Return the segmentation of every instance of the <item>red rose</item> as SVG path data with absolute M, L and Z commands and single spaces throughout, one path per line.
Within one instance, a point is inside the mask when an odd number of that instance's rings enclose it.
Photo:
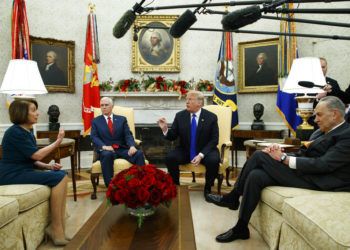
M 156 180 L 154 176 L 152 175 L 145 175 L 142 180 L 142 185 L 147 186 L 145 187 L 149 187 L 155 184 L 156 182 Z
M 154 165 L 149 164 L 143 167 L 143 168 L 145 172 L 152 174 L 156 173 L 157 170 Z
M 140 180 L 136 178 L 133 178 L 126 183 L 129 185 L 127 186 L 131 188 L 135 188 L 141 185 L 141 184 Z
M 137 190 L 137 197 L 140 203 L 142 203 L 144 206 L 148 200 L 150 196 L 150 193 L 145 188 L 141 188 Z
M 124 189 L 123 190 L 119 190 L 114 193 L 114 196 L 113 199 L 122 204 L 125 203 L 129 195 L 129 194 L 128 190 Z

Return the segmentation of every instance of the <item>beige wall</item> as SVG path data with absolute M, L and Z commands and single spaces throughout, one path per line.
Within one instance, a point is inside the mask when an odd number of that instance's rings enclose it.
M 85 40 L 85 34 L 89 0 L 81 0 L 77 1 L 67 0 L 56 1 L 50 0 L 26 0 L 30 32 L 32 36 L 75 41 L 75 86 L 76 90 L 75 94 L 53 93 L 37 97 L 41 114 L 39 121 L 42 125 L 48 123 L 47 109 L 52 104 L 59 105 L 61 112 L 60 123 L 68 128 L 81 128 L 81 105 L 82 93 L 83 59 Z M 99 34 L 101 62 L 98 66 L 100 80 L 107 80 L 110 76 L 115 80 L 138 76 L 131 72 L 131 50 L 132 32 L 128 32 L 122 39 L 115 39 L 112 35 L 112 28 L 116 22 L 126 10 L 132 7 L 135 1 L 125 1 L 95 0 Z M 221 33 L 192 31 L 185 34 L 181 39 L 181 72 L 177 74 L 163 74 L 170 78 L 193 79 L 213 79 L 221 37 Z M 337 79 L 343 89 L 349 85 L 349 67 L 350 41 L 340 41 L 310 38 L 298 38 L 299 56 L 325 56 L 329 62 L 329 76 Z M 275 110 L 276 94 L 243 94 L 238 96 L 239 118 L 241 124 L 246 125 L 253 121 L 252 107 L 254 103 L 259 102 L 263 103 L 265 107 L 264 121 L 270 125 L 282 126 L 282 120 Z M 0 13 L 0 79 L 2 80 L 11 56 L 11 16 L 12 0 L 6 0 L 2 5 Z M 297 31 L 301 33 L 334 34 L 350 36 L 350 29 L 329 27 L 305 24 L 298 24 Z M 194 27 L 203 27 L 220 28 L 221 15 L 200 15 Z M 269 38 L 274 36 L 233 34 L 236 77 L 237 75 L 237 44 L 241 42 Z M 279 31 L 279 25 L 277 21 L 258 20 L 258 22 L 244 28 L 254 30 Z M 315 19 L 349 23 L 350 15 L 320 15 L 316 17 L 308 14 L 298 16 L 302 18 Z M 329 4 L 322 3 L 314 4 L 300 4 L 300 8 L 321 8 L 349 8 L 350 4 L 346 2 Z M 5 105 L 5 95 L 0 95 L 0 129 L 9 126 L 9 121 Z M 156 6 L 170 4 L 187 4 L 187 0 L 178 0 L 174 2 L 156 0 L 152 5 Z M 170 10 L 168 11 L 156 11 L 151 14 L 180 14 L 185 10 Z M 230 11 L 241 8 L 242 7 L 230 7 Z M 223 7 L 217 9 L 223 11 Z

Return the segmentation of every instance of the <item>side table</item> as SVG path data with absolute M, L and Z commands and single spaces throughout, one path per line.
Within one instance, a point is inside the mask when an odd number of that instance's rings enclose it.
M 231 151 L 232 155 L 231 154 L 232 160 L 232 166 L 235 165 L 236 169 L 238 165 L 237 152 L 237 145 L 236 140 L 237 138 L 246 139 L 265 139 L 269 138 L 274 139 L 282 139 L 284 130 L 238 130 L 234 129 L 233 131 L 232 129 L 232 146 L 233 150 Z
M 75 161 L 74 163 L 74 167 L 80 172 L 81 165 L 80 152 L 80 137 L 81 131 L 79 130 L 65 130 L 65 136 L 66 138 L 70 138 L 75 140 L 75 154 L 77 154 L 77 157 L 74 157 Z M 57 137 L 58 131 L 37 131 L 37 135 L 36 135 L 38 139 L 47 138 L 48 138 L 51 140 L 55 140 Z

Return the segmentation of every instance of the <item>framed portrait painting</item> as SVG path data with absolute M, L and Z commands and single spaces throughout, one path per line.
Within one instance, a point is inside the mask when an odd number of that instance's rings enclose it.
M 279 38 L 272 38 L 274 39 L 269 39 L 245 42 L 238 43 L 239 55 L 239 63 L 238 72 L 239 76 L 238 87 L 238 93 L 249 93 L 272 92 L 276 92 L 278 87 L 278 76 L 279 70 L 278 66 L 279 58 Z
M 65 41 L 57 40 L 49 38 L 44 38 L 30 36 L 30 48 L 32 56 L 32 60 L 37 61 L 40 73 L 46 88 L 47 88 L 48 92 L 60 92 L 75 93 L 75 80 L 74 82 L 75 72 L 74 58 L 75 42 L 73 41 Z
M 134 36 L 138 37 L 132 43 L 132 72 L 180 72 L 180 40 L 172 37 L 169 33 L 169 27 L 174 23 L 178 16 L 176 15 L 143 15 L 137 17 L 134 23 Z M 135 35 L 135 29 L 137 33 Z

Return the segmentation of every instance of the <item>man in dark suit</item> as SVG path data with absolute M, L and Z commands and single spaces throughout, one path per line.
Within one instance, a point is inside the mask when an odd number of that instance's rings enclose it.
M 56 62 L 57 56 L 56 52 L 52 51 L 48 51 L 46 55 L 46 64 L 44 67 L 40 68 L 40 72 L 42 77 L 45 84 L 46 85 L 66 85 L 67 81 L 64 73 L 58 66 Z
M 99 154 L 99 158 L 101 162 L 102 171 L 105 184 L 107 187 L 113 176 L 113 166 L 115 158 L 121 158 L 125 159 L 131 163 L 141 166 L 145 165 L 145 159 L 142 151 L 136 149 L 134 138 L 127 123 L 127 119 L 123 116 L 112 114 L 113 104 L 112 98 L 103 97 L 100 102 L 100 107 L 103 114 L 93 119 L 92 123 L 91 138 L 96 150 Z
M 206 200 L 220 206 L 227 207 L 234 210 L 238 209 L 240 204 L 239 217 L 237 224 L 226 232 L 217 236 L 216 239 L 219 242 L 229 242 L 239 239 L 249 239 L 249 234 L 248 223 L 253 212 L 259 202 L 262 190 L 268 186 L 280 186 L 293 187 L 325 191 L 343 191 L 350 190 L 350 125 L 344 121 L 345 106 L 339 98 L 332 96 L 322 98 L 316 107 L 315 112 L 316 116 L 315 120 L 320 128 L 311 135 L 309 144 L 304 146 L 295 154 L 285 154 L 281 148 L 276 144 L 266 148 L 261 151 L 256 151 L 246 162 L 235 184 L 234 188 L 229 194 L 222 196 L 209 194 Z M 241 206 L 239 199 L 242 195 Z
M 166 139 L 173 141 L 178 138 L 180 139 L 179 144 L 176 149 L 168 153 L 166 160 L 166 164 L 168 171 L 172 177 L 175 184 L 179 185 L 179 165 L 184 164 L 191 163 L 195 165 L 202 164 L 206 167 L 205 185 L 204 194 L 205 195 L 211 192 L 211 187 L 214 183 L 215 178 L 217 177 L 220 158 L 218 149 L 217 148 L 219 133 L 218 124 L 216 115 L 202 108 L 204 101 L 203 93 L 196 91 L 191 91 L 187 93 L 186 102 L 186 109 L 177 113 L 170 130 L 168 128 L 166 118 L 159 118 L 158 123 Z

